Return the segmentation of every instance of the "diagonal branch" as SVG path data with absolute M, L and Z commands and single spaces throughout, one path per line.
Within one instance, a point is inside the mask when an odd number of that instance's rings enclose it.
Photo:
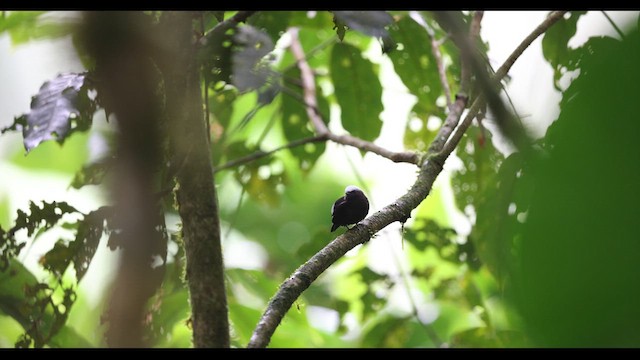
M 443 125 L 429 147 L 429 152 L 435 153 L 441 150 L 457 125 L 462 113 L 468 102 L 469 86 L 471 74 L 470 72 L 468 63 L 464 60 L 461 65 L 461 80 L 460 93 L 456 97 L 455 102 L 449 108 L 449 113 Z M 469 38 L 474 44 L 480 33 L 480 25 L 483 15 L 482 11 L 475 12 L 469 32 Z
M 271 155 L 281 150 L 288 149 L 303 145 L 308 143 L 321 142 L 326 142 L 327 136 L 318 135 L 316 136 L 310 137 L 296 140 L 282 146 L 276 148 L 269 151 L 258 151 L 252 154 L 236 159 L 230 161 L 224 164 L 219 166 L 214 169 L 214 174 L 222 170 L 240 165 L 260 159 Z
M 480 109 L 484 107 L 485 101 L 485 93 L 490 95 L 496 91 L 493 91 L 493 87 L 486 84 L 491 82 L 494 84 L 499 83 L 507 74 L 515 62 L 530 45 L 534 40 L 542 34 L 550 27 L 563 17 L 565 11 L 554 11 L 549 14 L 546 19 L 531 32 L 518 46 L 505 61 L 490 80 L 480 85 L 485 89 L 473 103 L 467 115 L 449 141 L 444 147 L 440 156 L 448 156 L 453 150 L 462 137 L 467 128 L 470 126 L 471 122 Z M 501 121 L 505 117 L 497 117 L 499 125 L 501 129 L 509 129 L 513 127 Z M 506 131 L 505 133 L 518 140 L 517 136 L 524 136 L 521 132 Z M 494 97 L 499 97 L 496 93 Z
M 266 347 L 280 322 L 295 300 L 332 264 L 357 245 L 366 243 L 376 233 L 388 225 L 396 221 L 405 221 L 410 215 L 411 211 L 417 207 L 426 197 L 430 192 L 435 180 L 442 170 L 442 165 L 458 144 L 465 129 L 461 125 L 456 133 L 441 151 L 436 154 L 429 152 L 425 161 L 420 161 L 420 170 L 415 182 L 408 192 L 392 203 L 367 218 L 350 230 L 339 236 L 317 253 L 301 266 L 287 279 L 282 283 L 278 291 L 270 301 L 263 315 L 259 321 L 249 341 L 248 347 Z M 481 99 L 477 99 L 472 107 L 480 108 Z M 461 110 L 456 120 L 456 123 L 462 114 Z M 469 114 L 463 123 L 467 122 L 467 118 L 473 119 Z M 552 21 L 547 27 L 553 25 Z

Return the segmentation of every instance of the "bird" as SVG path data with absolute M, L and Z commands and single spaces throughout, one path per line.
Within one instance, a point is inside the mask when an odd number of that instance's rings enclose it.
M 369 202 L 366 196 L 362 190 L 356 186 L 352 185 L 348 185 L 345 189 L 345 195 L 342 197 L 336 200 L 331 209 L 332 221 L 333 224 L 331 230 L 332 233 L 340 226 L 344 226 L 348 228 L 348 225 L 352 224 L 356 224 L 367 216 L 369 209 Z

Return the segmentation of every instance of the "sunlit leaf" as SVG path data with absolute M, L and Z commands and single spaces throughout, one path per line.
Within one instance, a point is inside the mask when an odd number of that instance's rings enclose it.
M 382 125 L 380 117 L 383 107 L 381 99 L 382 93 L 382 88 L 374 67 L 370 61 L 363 58 L 359 49 L 349 44 L 339 43 L 334 45 L 331 57 L 331 78 L 334 85 L 336 98 L 341 108 L 341 119 L 343 127 L 353 135 L 372 142 L 379 136 Z
M 61 37 L 72 34 L 73 28 L 73 24 L 66 20 L 54 17 L 55 13 L 48 13 L 44 11 L 11 11 L 5 12 L 4 16 L 0 17 L 0 34 L 7 31 L 14 45 L 23 44 L 31 40 L 44 39 L 52 39 Z
M 397 43 L 399 47 L 388 55 L 392 62 L 396 72 L 410 92 L 417 96 L 420 107 L 415 108 L 416 114 L 426 122 L 430 115 L 441 116 L 445 111 L 435 105 L 437 98 L 443 94 L 442 86 L 439 77 L 436 62 L 431 49 L 431 40 L 425 28 L 406 15 L 398 21 L 394 27 L 390 30 L 390 34 Z

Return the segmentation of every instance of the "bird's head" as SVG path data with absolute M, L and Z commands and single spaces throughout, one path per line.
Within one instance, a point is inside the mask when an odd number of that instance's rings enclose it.
M 345 189 L 345 194 L 348 194 L 358 192 L 363 192 L 361 189 L 354 185 L 348 185 Z

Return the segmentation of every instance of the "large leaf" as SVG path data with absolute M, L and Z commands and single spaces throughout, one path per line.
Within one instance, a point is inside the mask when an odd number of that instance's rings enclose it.
M 387 26 L 393 23 L 393 18 L 385 11 L 333 11 L 336 17 L 338 18 L 348 26 L 353 29 L 368 35 L 381 38 L 389 36 L 388 31 L 386 29 Z
M 529 330 L 536 341 L 536 346 L 563 347 L 639 347 L 640 341 L 638 334 L 640 289 L 637 285 L 640 273 L 637 209 L 640 202 L 640 172 L 638 135 L 640 131 L 634 94 L 640 94 L 640 71 L 637 65 L 640 61 L 640 33 L 636 30 L 625 36 L 624 40 L 610 42 L 607 51 L 596 52 L 585 58 L 580 70 L 581 76 L 571 83 L 558 119 L 554 124 L 548 153 L 536 167 L 534 192 L 522 236 L 519 260 L 517 299 Z
M 80 281 L 86 273 L 96 251 L 100 240 L 105 230 L 104 224 L 107 219 L 112 217 L 113 208 L 109 207 L 102 207 L 97 210 L 93 211 L 85 216 L 83 220 L 79 221 L 77 225 L 76 237 L 72 242 L 59 241 L 55 244 L 53 249 L 46 253 L 41 260 L 42 265 L 48 270 L 59 276 L 61 276 L 72 261 L 73 262 L 77 280 Z
M 568 13 L 568 17 L 564 17 L 546 31 L 542 39 L 542 44 L 543 56 L 550 63 L 554 70 L 554 85 L 556 89 L 560 90 L 558 82 L 564 73 L 567 71 L 576 69 L 577 65 L 575 58 L 572 53 L 576 50 L 569 47 L 568 43 L 575 34 L 577 27 L 577 23 L 580 17 L 586 13 L 586 11 L 573 11 Z
M 38 282 L 33 274 L 18 262 L 12 261 L 10 267 L 0 272 L 0 310 L 15 319 L 25 329 L 25 333 L 17 340 L 16 347 L 26 347 L 30 346 L 41 347 L 50 342 L 53 337 L 65 328 L 65 323 L 76 296 L 74 290 L 67 288 L 62 288 L 63 294 L 61 300 L 59 296 L 54 296 L 54 289 L 46 284 Z M 64 336 L 74 336 L 65 329 Z M 76 337 L 76 344 L 84 343 Z M 50 343 L 55 345 L 55 341 Z
M 46 82 L 42 85 L 38 94 L 32 99 L 30 112 L 16 119 L 13 125 L 2 130 L 2 132 L 22 128 L 25 148 L 28 152 L 43 141 L 53 139 L 62 144 L 67 137 L 75 131 L 85 131 L 90 127 L 95 109 L 95 104 L 88 99 L 87 90 L 85 86 L 86 74 L 67 73 L 58 75 L 55 79 Z
M 233 37 L 234 45 L 232 56 L 232 74 L 231 79 L 233 84 L 242 92 L 260 88 L 273 76 L 271 71 L 266 64 L 261 60 L 275 48 L 270 37 L 261 31 L 247 25 L 238 28 Z
M 293 15 L 293 12 L 289 11 L 260 11 L 253 15 L 248 19 L 247 23 L 256 28 L 266 33 L 270 36 L 273 43 L 277 42 L 281 36 L 288 28 L 290 19 Z
M 410 92 L 418 98 L 418 107 L 414 109 L 419 117 L 426 120 L 430 115 L 442 116 L 444 110 L 436 106 L 436 100 L 443 92 L 435 59 L 430 44 L 431 40 L 425 28 L 406 15 L 391 29 L 390 34 L 397 43 L 399 48 L 389 54 L 395 70 L 398 75 Z
M 342 42 L 345 34 L 345 25 L 350 28 L 365 34 L 371 36 L 381 39 L 384 53 L 388 52 L 394 49 L 395 45 L 386 28 L 393 23 L 393 17 L 385 11 L 333 11 L 335 16 L 334 21 L 337 34 Z
M 343 127 L 353 135 L 372 142 L 379 136 L 382 125 L 380 117 L 383 107 L 381 98 L 382 94 L 382 88 L 373 64 L 368 60 L 364 59 L 359 49 L 349 44 L 339 43 L 334 45 L 331 57 L 331 78 L 334 85 L 336 99 L 341 108 L 341 118 Z

